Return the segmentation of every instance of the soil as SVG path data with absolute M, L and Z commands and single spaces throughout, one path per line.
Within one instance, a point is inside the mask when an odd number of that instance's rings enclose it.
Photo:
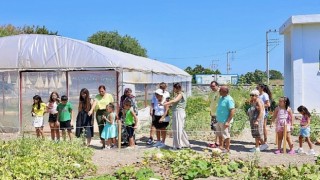
M 258 153 L 256 157 L 254 157 L 254 153 L 250 152 L 249 150 L 254 147 L 254 140 L 249 129 L 245 129 L 241 135 L 237 137 L 231 138 L 231 149 L 230 158 L 234 159 L 238 159 L 249 160 L 253 158 L 259 158 L 259 164 L 262 166 L 278 165 L 282 164 L 288 166 L 289 164 L 294 165 L 299 165 L 304 163 L 308 163 L 315 164 L 316 156 L 306 155 L 307 154 L 302 155 L 278 154 L 280 155 L 273 154 L 277 147 L 275 144 L 275 130 L 269 128 L 268 135 L 268 142 L 269 148 L 265 151 Z M 97 175 L 109 173 L 113 173 L 117 168 L 124 165 L 128 165 L 142 161 L 143 156 L 144 152 L 154 148 L 145 144 L 147 139 L 145 136 L 141 135 L 137 142 L 136 149 L 127 149 L 123 148 L 119 149 L 114 149 L 102 150 L 97 148 L 101 146 L 99 139 L 92 142 L 92 147 L 96 149 L 93 158 L 93 162 L 98 166 Z M 196 140 L 190 140 L 191 146 L 194 151 L 202 152 L 206 149 L 212 150 L 206 146 L 211 142 L 206 141 Z M 299 148 L 298 137 L 292 136 L 294 144 L 294 149 Z M 169 145 L 165 148 L 168 148 L 172 143 L 172 138 L 168 137 L 166 144 Z M 320 146 L 314 146 L 316 153 L 320 153 Z M 305 151 L 310 150 L 306 142 L 303 145 Z M 214 177 L 209 179 L 215 179 Z

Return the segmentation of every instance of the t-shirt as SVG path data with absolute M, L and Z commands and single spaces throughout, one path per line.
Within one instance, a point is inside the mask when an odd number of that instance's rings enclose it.
M 59 112 L 59 121 L 62 122 L 66 121 L 71 120 L 72 106 L 73 105 L 69 102 L 68 102 L 65 104 L 59 103 L 57 107 L 57 111 Z
M 216 114 L 217 121 L 221 123 L 225 123 L 227 120 L 229 116 L 230 112 L 230 110 L 235 108 L 235 104 L 233 99 L 230 95 L 224 96 L 226 97 L 221 96 L 218 103 Z
M 47 105 L 48 110 L 49 114 L 54 114 L 58 113 L 57 108 L 58 105 L 57 102 L 48 102 Z
M 269 95 L 267 93 L 263 92 L 260 96 L 259 94 L 259 98 L 263 101 L 263 105 L 264 103 L 265 105 L 266 101 L 269 101 Z
M 155 112 L 154 115 L 159 116 L 163 116 L 165 111 L 165 108 L 163 104 L 156 103 L 155 105 L 154 103 L 154 108 Z
M 31 107 L 33 108 L 33 112 L 34 112 L 36 116 L 43 116 L 46 110 L 46 104 L 44 103 L 40 103 L 40 109 L 38 109 L 38 104 L 35 104 Z
M 170 97 L 170 93 L 167 91 L 165 91 L 163 95 L 163 98 L 162 103 L 164 103 L 168 97 L 169 99 Z M 155 95 L 155 93 L 152 98 L 151 103 L 153 103 L 155 106 L 158 102 L 158 101 Z
M 210 104 L 210 114 L 211 116 L 215 116 L 216 114 L 216 110 L 219 98 L 220 97 L 219 90 L 215 91 L 217 92 L 212 91 L 209 96 Z
M 134 118 L 132 114 L 130 109 L 128 110 L 126 110 L 125 123 L 124 121 L 125 125 L 130 126 L 134 124 Z
M 105 110 L 107 105 L 110 103 L 113 103 L 114 101 L 113 96 L 111 94 L 107 93 L 105 94 L 105 98 L 99 94 L 95 96 L 96 105 L 95 107 L 95 111 L 100 110 Z

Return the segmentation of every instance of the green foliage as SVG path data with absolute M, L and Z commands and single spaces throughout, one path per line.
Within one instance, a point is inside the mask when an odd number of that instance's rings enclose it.
M 103 46 L 120 51 L 136 55 L 138 56 L 147 57 L 147 50 L 141 46 L 137 39 L 133 38 L 128 35 L 122 36 L 116 31 L 109 31 L 111 32 L 105 31 L 98 31 L 98 32 L 90 36 L 87 41 L 91 43 Z
M 234 118 L 234 122 L 232 123 L 231 130 L 231 136 L 233 136 L 240 135 L 242 132 L 244 128 L 245 128 L 249 121 L 248 122 L 248 117 L 246 113 L 242 109 L 238 109 L 235 114 Z
M 9 24 L 9 25 L 0 26 L 0 37 L 13 35 L 24 34 L 43 34 L 54 35 L 58 35 L 58 31 L 52 31 L 48 30 L 45 26 L 33 26 L 35 25 L 30 26 L 16 27 L 12 25 Z
M 311 118 L 310 126 L 311 128 L 310 137 L 311 141 L 315 141 L 319 140 L 320 134 L 320 116 L 315 114 L 316 113 L 312 113 Z M 294 130 L 293 130 L 292 134 L 295 136 L 299 136 L 300 132 L 300 126 L 299 124 L 295 124 Z
M 17 140 L 7 141 L 0 141 L 0 175 L 1 179 L 47 179 L 54 178 L 52 179 L 78 178 L 96 172 L 96 167 L 92 162 L 91 158 L 93 154 L 92 149 L 83 147 L 82 143 L 79 141 L 54 143 L 56 142 L 30 138 L 22 138 Z
M 265 83 L 267 79 L 266 73 L 260 70 L 256 70 L 253 72 L 249 72 L 245 74 L 240 76 L 238 82 L 240 84 L 254 84 Z
M 283 77 L 282 73 L 276 70 L 271 70 L 269 71 L 270 79 L 270 80 L 274 80 L 283 79 Z

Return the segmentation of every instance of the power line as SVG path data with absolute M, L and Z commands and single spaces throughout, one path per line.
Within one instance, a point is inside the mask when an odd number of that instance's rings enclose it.
M 237 52 L 235 51 L 228 51 L 227 54 L 227 73 L 228 75 L 230 70 L 231 70 L 230 66 L 232 65 L 230 65 L 229 54 L 231 54 L 233 59 L 233 54 Z

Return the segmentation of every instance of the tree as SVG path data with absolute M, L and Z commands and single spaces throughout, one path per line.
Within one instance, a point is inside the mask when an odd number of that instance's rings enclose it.
M 281 79 L 279 80 L 283 79 L 283 77 L 282 73 L 276 70 L 270 70 L 269 73 L 270 77 L 268 77 L 272 80 L 276 80 Z
M 22 27 L 16 27 L 10 24 L 8 25 L 6 25 L 0 26 L 0 37 L 13 35 L 24 34 L 43 34 L 54 35 L 58 35 L 58 31 L 50 31 L 44 26 L 37 26 L 31 25 L 33 26 L 26 25 Z
M 266 72 L 264 72 L 260 70 L 256 70 L 253 72 L 249 72 L 243 75 L 241 75 L 238 81 L 239 84 L 254 84 L 265 83 L 267 79 L 267 77 L 265 73 Z
M 90 36 L 87 41 L 91 43 L 99 45 L 113 49 L 124 52 L 144 57 L 147 57 L 147 50 L 140 45 L 138 41 L 134 38 L 133 38 L 128 35 L 122 36 L 116 31 L 109 31 L 111 32 L 103 31 L 98 31 L 98 32 Z

